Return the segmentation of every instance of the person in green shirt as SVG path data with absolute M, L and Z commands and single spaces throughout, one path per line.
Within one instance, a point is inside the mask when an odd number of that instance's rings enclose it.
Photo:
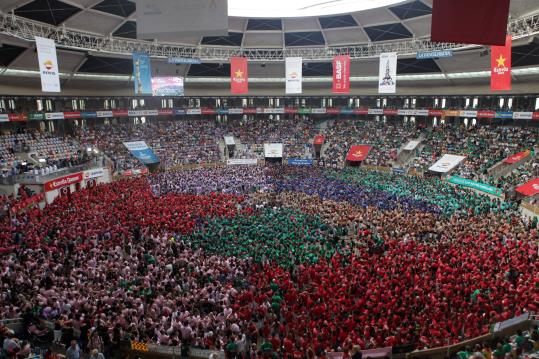
M 503 347 L 501 343 L 498 343 L 495 350 L 493 351 L 492 355 L 494 359 L 502 359 L 505 357 L 505 353 Z

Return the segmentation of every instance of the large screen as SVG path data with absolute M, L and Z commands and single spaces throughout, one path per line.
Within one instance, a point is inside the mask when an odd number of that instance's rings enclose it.
M 184 82 L 183 77 L 152 77 L 152 90 L 153 96 L 184 96 Z

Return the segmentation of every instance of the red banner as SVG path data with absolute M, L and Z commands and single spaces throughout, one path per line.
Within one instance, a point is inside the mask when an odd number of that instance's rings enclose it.
M 231 60 L 231 94 L 248 94 L 248 69 L 247 58 L 243 57 L 232 57 Z
M 161 116 L 172 116 L 173 114 L 173 109 L 158 109 L 158 115 Z
M 211 115 L 216 114 L 216 110 L 212 108 L 202 108 L 201 110 L 201 114 L 204 115 Z
M 428 109 L 429 112 L 428 113 L 430 117 L 440 117 L 444 115 L 444 114 L 443 110 Z
M 81 182 L 83 179 L 83 174 L 84 173 L 80 172 L 78 173 L 72 174 L 62 177 L 53 180 L 45 183 L 44 186 L 45 191 L 50 191 L 64 187 L 72 184 Z
M 335 56 L 333 60 L 333 93 L 339 93 L 346 94 L 350 92 L 350 55 L 343 55 L 341 56 Z
M 340 114 L 340 108 L 327 108 L 326 111 L 327 114 Z
M 539 112 L 533 112 L 532 117 L 533 120 L 539 120 Z
M 21 113 L 19 114 L 10 114 L 8 115 L 9 121 L 14 122 L 23 122 L 28 120 L 28 117 L 26 113 Z
M 511 35 L 507 35 L 505 46 L 491 46 L 491 91 L 504 90 L 511 90 L 511 58 L 512 52 L 511 48 L 512 40 Z
M 347 156 L 346 159 L 348 161 L 356 162 L 365 160 L 367 157 L 372 147 L 367 145 L 361 145 L 359 146 L 352 146 L 349 151 Z
M 533 196 L 539 193 L 539 178 L 536 178 L 516 188 L 516 191 L 524 195 L 525 196 Z
M 112 110 L 112 113 L 114 117 L 127 117 L 128 115 L 128 110 Z
M 64 112 L 64 119 L 74 119 L 81 118 L 81 114 L 80 112 L 76 112 L 72 111 L 73 112 Z
M 322 145 L 324 143 L 325 139 L 326 138 L 322 135 L 316 135 L 314 138 L 314 144 L 317 145 Z
M 353 109 L 353 113 L 355 114 L 362 115 L 368 115 L 368 108 L 355 108 L 357 109 Z
M 495 111 L 483 110 L 484 111 L 479 110 L 481 111 L 477 111 L 477 118 L 495 118 Z
M 244 114 L 255 114 L 257 113 L 257 109 L 255 108 L 244 108 L 243 111 Z
M 513 164 L 519 162 L 524 159 L 528 157 L 530 154 L 531 153 L 530 150 L 526 150 L 513 155 L 509 157 L 504 160 L 504 163 L 509 164 Z
M 285 107 L 285 114 L 297 114 L 298 112 L 298 108 L 294 107 Z
M 45 200 L 45 195 L 44 193 L 40 193 L 32 196 L 23 200 L 18 202 L 12 206 L 11 210 L 12 212 L 17 213 L 28 208 L 33 206 Z
M 398 110 L 396 109 L 384 109 L 383 112 L 384 115 L 389 116 L 387 115 L 392 116 L 396 116 L 398 114 Z

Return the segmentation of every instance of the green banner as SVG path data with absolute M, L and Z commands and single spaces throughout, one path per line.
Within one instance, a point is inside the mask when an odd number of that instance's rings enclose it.
M 29 113 L 28 116 L 28 120 L 44 120 L 45 117 L 43 113 Z
M 495 196 L 501 197 L 502 193 L 502 190 L 493 186 L 464 178 L 457 176 L 451 176 L 448 178 L 448 182 L 461 186 L 472 188 Z
M 299 108 L 298 110 L 298 114 L 311 114 L 311 108 Z

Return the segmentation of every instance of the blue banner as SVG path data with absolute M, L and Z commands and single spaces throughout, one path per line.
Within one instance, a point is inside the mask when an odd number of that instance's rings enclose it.
M 185 109 L 174 109 L 174 115 L 186 115 L 186 113 Z
M 429 59 L 440 58 L 450 57 L 454 56 L 452 50 L 437 50 L 439 51 L 420 52 L 416 53 L 416 59 Z
M 504 119 L 513 119 L 513 112 L 511 111 L 497 111 L 495 115 L 495 118 Z
M 227 115 L 229 113 L 228 109 L 224 109 L 220 108 L 221 109 L 217 109 L 216 112 L 219 115 Z
M 169 57 L 168 59 L 168 63 L 171 64 L 200 64 L 203 62 L 198 58 L 183 58 L 173 57 Z
M 160 161 L 151 149 L 147 145 L 144 141 L 136 141 L 132 142 L 123 142 L 124 146 L 130 151 L 130 153 L 145 165 L 150 164 L 159 163 Z
M 288 159 L 288 165 L 299 166 L 312 166 L 313 164 L 313 160 L 311 159 L 289 158 L 291 159 Z
M 404 174 L 405 172 L 405 170 L 403 168 L 395 167 L 392 169 L 394 174 Z
M 353 109 L 351 108 L 341 108 L 340 111 L 341 114 L 353 114 Z
M 135 95 L 152 95 L 152 86 L 151 71 L 150 58 L 148 54 L 144 53 L 133 52 L 132 56 L 133 62 L 133 75 L 135 90 Z
M 88 111 L 86 112 L 81 112 L 81 118 L 85 119 L 92 118 L 97 118 L 97 114 L 96 112 L 92 112 Z

